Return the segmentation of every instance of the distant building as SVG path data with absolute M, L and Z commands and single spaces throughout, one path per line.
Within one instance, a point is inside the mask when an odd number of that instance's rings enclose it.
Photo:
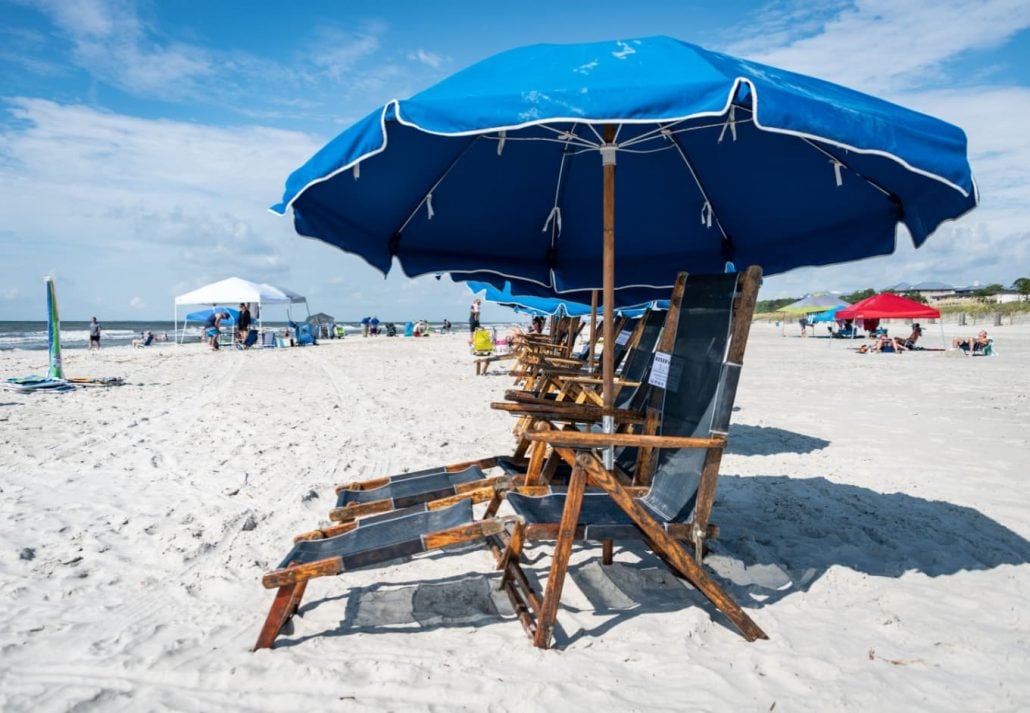
M 911 284 L 903 282 L 885 289 L 901 294 L 908 293 L 917 293 L 928 301 L 933 302 L 952 297 L 956 295 L 956 288 L 941 282 L 926 281 L 915 284 Z

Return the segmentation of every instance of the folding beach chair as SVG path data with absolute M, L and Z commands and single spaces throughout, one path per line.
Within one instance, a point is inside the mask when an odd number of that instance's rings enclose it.
M 549 443 L 556 450 L 624 446 L 640 448 L 645 459 L 657 457 L 652 486 L 642 497 L 624 487 L 593 452 L 579 453 L 567 490 L 539 496 L 510 492 L 506 500 L 520 518 L 500 563 L 505 572 L 501 583 L 537 647 L 549 647 L 573 540 L 642 539 L 677 574 L 687 579 L 722 611 L 750 641 L 767 636 L 700 566 L 704 539 L 714 534 L 709 519 L 761 272 L 754 266 L 739 276 L 739 290 L 736 275 L 690 279 L 674 334 L 667 329 L 660 344 L 650 376 L 650 410 L 661 411 L 660 435 L 609 434 L 551 430 L 528 434 L 530 440 Z M 557 539 L 546 591 L 542 600 L 533 589 L 518 563 L 527 539 Z M 693 543 L 695 558 L 690 557 L 682 542 Z M 601 491 L 584 492 L 587 481 Z M 603 556 L 610 562 L 610 543 Z M 725 320 L 731 304 L 733 318 Z M 670 341 L 676 345 L 668 356 Z
M 726 438 L 716 428 L 729 418 L 760 271 L 753 267 L 745 274 L 732 330 L 734 341 L 727 349 L 708 333 L 683 346 L 706 349 L 705 360 L 668 363 L 671 368 L 652 380 L 651 405 L 655 409 L 663 405 L 675 423 L 669 431 L 708 432 L 706 438 L 671 435 L 599 434 L 537 430 L 529 438 L 551 444 L 570 457 L 572 448 L 615 445 L 638 448 L 645 457 L 656 449 L 670 447 L 676 451 L 663 451 L 654 485 L 647 491 L 626 488 L 591 455 L 580 454 L 567 492 L 541 494 L 541 488 L 518 488 L 507 496 L 513 504 L 522 498 L 520 517 L 474 519 L 471 499 L 461 498 L 365 518 L 346 524 L 335 537 L 297 541 L 278 569 L 264 576 L 263 584 L 278 591 L 254 649 L 270 647 L 283 626 L 298 608 L 308 580 L 458 543 L 497 538 L 508 540 L 499 565 L 503 569 L 502 586 L 537 646 L 548 647 L 574 536 L 610 538 L 644 537 L 660 557 L 713 601 L 750 640 L 766 636 L 683 549 L 675 538 L 691 538 L 699 547 L 709 529 L 708 522 L 720 454 Z M 526 538 L 555 538 L 559 538 L 544 599 L 534 593 L 518 562 Z M 703 461 L 679 456 L 683 448 L 705 448 Z M 584 494 L 588 476 L 606 492 Z M 581 514 L 600 517 L 601 521 L 584 523 L 594 528 L 577 527 Z M 690 522 L 681 522 L 692 506 L 694 515 Z M 692 322 L 705 322 L 703 309 Z M 554 523 L 553 513 L 561 513 L 560 523 Z M 695 376 L 706 380 L 703 384 L 689 380 Z M 609 508 L 598 497 L 618 505 Z
M 513 483 L 512 477 L 529 476 L 522 481 L 531 484 L 548 482 L 557 474 L 567 475 L 570 464 L 561 464 L 557 458 L 532 460 L 525 457 L 530 445 L 523 435 L 537 420 L 528 416 L 525 428 L 517 431 L 519 445 L 512 456 L 497 456 L 343 485 L 337 488 L 337 500 L 330 514 L 330 520 L 344 523 L 360 517 L 408 507 L 446 497 L 463 495 L 479 502 L 492 499 L 492 492 L 500 492 Z M 673 295 L 668 313 L 652 312 L 643 318 L 629 343 L 623 375 L 631 381 L 622 382 L 631 387 L 621 391 L 615 405 L 624 412 L 624 420 L 642 423 L 645 419 L 642 409 L 646 405 L 642 399 L 634 403 L 641 380 L 646 378 L 653 349 L 666 317 L 674 320 L 680 305 L 679 292 Z M 598 422 L 602 414 L 598 406 L 590 405 L 583 408 L 573 400 L 566 402 L 548 399 L 539 401 L 548 408 L 544 415 L 551 421 Z M 633 479 L 635 460 L 631 454 L 617 460 L 620 472 Z M 508 477 L 488 477 L 484 470 L 499 467 Z M 324 535 L 333 531 L 332 527 L 321 530 Z M 525 404 L 509 404 L 521 408 Z

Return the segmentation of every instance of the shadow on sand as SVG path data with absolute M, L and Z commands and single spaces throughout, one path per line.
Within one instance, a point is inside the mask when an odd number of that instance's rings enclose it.
M 713 544 L 705 565 L 744 609 L 761 609 L 795 593 L 807 591 L 829 568 L 841 566 L 876 577 L 898 577 L 910 571 L 936 577 L 1030 562 L 1030 541 L 972 508 L 898 493 L 885 494 L 861 487 L 814 478 L 722 476 L 714 514 L 723 534 Z M 514 619 L 506 597 L 497 591 L 498 574 L 468 573 L 434 582 L 401 582 L 354 588 L 342 595 L 303 606 L 301 613 L 326 602 L 347 598 L 346 612 L 338 628 L 318 636 L 397 631 L 399 626 L 421 629 L 456 626 L 479 626 Z M 640 542 L 619 542 L 614 566 L 600 565 L 600 548 L 591 543 L 581 544 L 599 555 L 570 567 L 568 576 L 598 614 L 612 616 L 596 627 L 567 636 L 559 627 L 554 641 L 560 648 L 584 637 L 596 637 L 639 614 L 702 606 L 727 628 L 732 626 L 697 592 L 676 578 Z M 528 549 L 526 572 L 539 592 L 549 559 L 551 542 Z M 278 642 L 281 647 L 299 644 L 304 638 Z
M 807 454 L 830 446 L 830 441 L 775 427 L 757 426 L 742 424 L 731 424 L 726 452 L 734 455 L 755 456 L 773 455 L 783 453 Z

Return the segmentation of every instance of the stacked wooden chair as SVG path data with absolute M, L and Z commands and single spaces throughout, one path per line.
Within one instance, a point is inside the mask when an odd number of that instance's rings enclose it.
M 679 279 L 666 324 L 646 384 L 635 391 L 646 403 L 645 413 L 616 411 L 616 421 L 633 423 L 638 432 L 599 433 L 576 428 L 597 420 L 604 410 L 588 404 L 521 404 L 552 409 L 536 413 L 537 422 L 523 439 L 534 444 L 523 480 L 477 478 L 445 490 L 414 483 L 437 472 L 398 476 L 389 481 L 398 488 L 389 508 L 301 536 L 276 570 L 264 575 L 264 586 L 278 590 L 255 648 L 270 647 L 287 620 L 296 612 L 308 581 L 458 543 L 480 540 L 493 544 L 502 572 L 501 584 L 536 646 L 549 647 L 573 540 L 601 540 L 604 561 L 610 561 L 614 539 L 643 539 L 666 564 L 697 587 L 751 640 L 766 636 L 699 565 L 705 539 L 717 533 L 709 521 L 720 461 L 760 276 L 759 268 L 751 268 L 739 276 Z M 557 541 L 545 593 L 536 594 L 522 569 L 521 557 L 527 541 L 552 538 Z M 604 468 L 595 450 L 617 447 L 620 462 L 633 462 L 650 487 L 634 487 Z M 569 485 L 557 489 L 546 483 L 549 465 L 560 461 L 571 467 Z M 404 488 L 430 494 L 430 499 L 406 506 Z M 472 504 L 489 500 L 485 517 L 476 520 Z M 504 499 L 516 513 L 502 518 L 496 515 Z M 693 558 L 684 543 L 693 546 Z
M 549 334 L 524 333 L 516 336 L 509 353 L 482 357 L 475 360 L 476 375 L 486 375 L 490 365 L 496 362 L 514 360 L 518 366 L 543 357 L 566 358 L 571 355 L 583 326 L 581 317 L 553 317 Z

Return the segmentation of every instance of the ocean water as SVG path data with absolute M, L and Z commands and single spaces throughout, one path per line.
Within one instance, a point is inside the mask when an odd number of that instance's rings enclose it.
M 170 341 L 175 339 L 175 324 L 171 321 L 154 320 L 150 321 L 101 321 L 102 335 L 101 348 L 130 345 L 133 339 L 138 339 L 147 331 L 153 331 L 160 342 L 166 337 Z M 0 351 L 19 349 L 24 350 L 44 350 L 48 349 L 47 321 L 0 321 Z M 61 320 L 61 349 L 87 349 L 89 345 L 89 321 Z M 202 325 L 191 323 L 185 332 L 185 341 L 200 341 L 202 334 Z M 361 326 L 359 322 L 341 322 L 349 335 L 361 332 Z M 264 322 L 264 327 L 281 330 L 286 327 L 285 323 Z M 467 324 L 454 322 L 453 331 L 460 334 L 467 331 Z M 394 322 L 402 335 L 405 322 Z M 441 323 L 429 323 L 434 330 L 440 330 Z M 483 323 L 488 328 L 494 325 Z

